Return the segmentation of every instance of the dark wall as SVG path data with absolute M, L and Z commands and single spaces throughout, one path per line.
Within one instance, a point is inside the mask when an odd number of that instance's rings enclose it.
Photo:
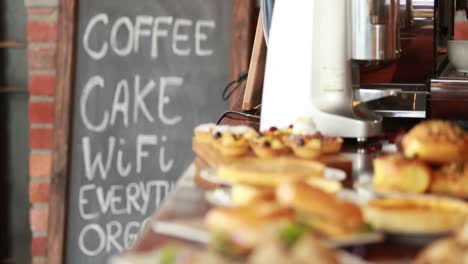
M 28 189 L 29 180 L 28 173 L 28 129 L 29 131 L 27 108 L 28 103 L 27 82 L 27 48 L 0 48 L 0 263 L 30 263 L 30 245 L 31 235 L 29 227 L 29 212 Z M 26 43 L 26 22 L 27 18 L 24 1 L 12 0 L 0 0 L 0 42 L 7 40 Z M 4 92 L 6 87 L 23 89 L 21 91 Z

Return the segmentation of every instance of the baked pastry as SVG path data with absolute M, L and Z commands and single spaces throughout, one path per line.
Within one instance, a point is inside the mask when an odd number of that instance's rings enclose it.
M 433 172 L 433 177 L 429 189 L 431 193 L 452 195 L 461 197 L 468 198 L 468 162 L 462 162 L 460 163 L 454 163 L 443 166 Z
M 305 159 L 315 159 L 319 157 L 322 153 L 322 143 L 321 138 L 308 135 L 306 136 L 293 135 L 285 139 L 286 144 L 291 148 L 296 156 Z
M 324 191 L 318 188 L 311 186 L 304 182 L 291 182 L 282 184 L 277 187 L 276 197 L 280 204 L 296 209 L 297 221 L 303 225 L 311 227 L 314 232 L 320 235 L 330 238 L 336 238 L 345 237 L 362 231 L 365 225 L 361 211 L 358 206 L 346 201 L 341 200 L 335 195 Z
M 464 160 L 467 158 L 466 151 L 468 139 L 466 132 L 460 127 L 446 121 L 432 120 L 420 123 L 410 130 L 404 137 L 402 141 L 402 144 L 404 155 L 411 158 L 416 157 L 427 162 L 438 163 L 446 163 Z
M 195 139 L 196 140 L 202 143 L 211 143 L 213 138 L 212 135 L 216 125 L 212 123 L 206 123 L 208 124 L 203 124 L 199 125 L 194 129 Z
M 263 134 L 265 135 L 260 135 L 254 139 L 253 138 L 250 142 L 251 147 L 256 155 L 261 158 L 277 157 L 287 153 L 290 151 L 289 147 L 282 142 L 280 137 L 270 134 Z
M 292 246 L 288 247 L 285 246 L 283 241 L 276 239 L 272 239 L 264 240 L 252 254 L 249 258 L 247 263 L 250 264 L 302 264 L 306 263 L 323 264 L 336 264 L 340 263 L 334 251 L 325 247 L 315 238 L 309 235 L 302 235 Z
M 237 162 L 233 162 L 227 165 L 221 166 L 218 171 L 219 177 L 227 181 L 238 184 L 238 183 L 263 187 L 275 187 L 280 183 L 285 181 L 304 180 L 314 177 L 324 177 L 325 167 L 322 163 L 313 161 L 284 159 L 258 159 L 256 160 L 245 160 Z
M 242 206 L 243 205 L 247 205 L 252 202 L 259 201 L 276 201 L 275 191 L 275 187 L 262 187 L 249 185 L 239 184 L 234 184 L 231 188 L 230 194 L 232 200 L 234 204 Z
M 244 256 L 250 253 L 266 236 L 270 236 L 280 227 L 290 222 L 293 217 L 293 210 L 279 205 L 273 202 L 258 201 L 247 206 L 230 207 L 228 208 L 220 207 L 211 209 L 207 214 L 205 218 L 205 223 L 209 231 L 213 234 L 212 245 L 215 249 L 232 256 Z
M 374 160 L 374 176 L 372 180 L 375 189 L 380 192 L 392 192 L 415 193 L 424 193 L 429 187 L 431 179 L 431 170 L 425 163 L 419 160 L 405 158 L 402 154 L 393 154 L 375 159 Z
M 164 244 L 164 246 L 151 251 L 136 251 L 128 252 L 112 258 L 108 263 L 119 264 L 156 264 L 154 263 L 163 264 L 241 264 L 245 262 L 240 259 L 233 259 L 210 250 L 200 250 L 200 248 L 194 245 L 189 245 L 185 243 L 175 242 L 169 242 L 168 244 Z
M 322 137 L 322 153 L 325 154 L 335 154 L 340 152 L 344 141 L 343 142 L 343 138 L 337 137 L 330 137 L 324 136 L 326 137 Z
M 241 125 L 242 126 L 232 126 L 230 129 L 230 130 L 233 134 L 241 136 L 249 140 L 256 138 L 258 135 L 257 131 L 254 129 L 250 127 Z
M 468 260 L 468 255 L 463 247 L 456 243 L 456 241 L 450 238 L 444 238 L 435 242 L 431 244 L 421 253 L 417 257 L 414 262 L 414 264 L 466 264 Z
M 221 138 L 217 140 L 217 148 L 221 153 L 223 156 L 230 157 L 236 157 L 244 155 L 249 151 L 249 143 L 247 139 L 241 135 L 235 134 L 231 132 L 226 132 L 221 134 Z
M 402 198 L 392 198 L 380 199 L 369 202 L 363 209 L 365 219 L 375 228 L 391 232 L 406 233 L 440 233 L 451 232 L 462 227 L 465 222 L 468 218 L 468 204 L 464 201 L 455 199 L 438 197 L 428 197 Z
M 441 263 L 456 264 L 464 264 L 468 263 L 468 221 L 463 228 L 454 235 L 456 236 L 449 238 L 444 238 L 432 243 L 417 256 L 414 262 L 416 264 L 437 264 Z

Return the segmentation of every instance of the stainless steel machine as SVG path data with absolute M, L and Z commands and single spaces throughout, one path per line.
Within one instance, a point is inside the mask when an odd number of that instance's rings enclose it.
M 272 20 L 263 24 L 272 27 L 265 30 L 268 34 L 268 50 L 262 100 L 261 129 L 271 126 L 288 126 L 299 116 L 312 116 L 320 130 L 327 134 L 360 139 L 377 136 L 381 133 L 382 118 L 425 118 L 432 115 L 436 117 L 451 117 L 444 104 L 449 88 L 454 98 L 460 100 L 461 87 L 468 86 L 468 77 L 453 70 L 447 58 L 447 41 L 453 37 L 456 2 L 452 0 L 275 0 Z M 265 0 L 263 6 L 264 18 L 271 17 L 271 1 Z

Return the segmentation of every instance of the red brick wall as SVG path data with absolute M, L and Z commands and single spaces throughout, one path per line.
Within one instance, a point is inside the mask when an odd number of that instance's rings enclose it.
M 30 94 L 29 109 L 30 131 L 30 158 L 29 162 L 30 172 L 29 198 L 31 203 L 30 220 L 30 225 L 33 235 L 31 246 L 32 264 L 47 263 L 47 241 L 48 203 L 52 163 L 53 127 L 53 115 L 56 73 L 55 69 L 56 61 L 55 55 L 56 51 L 58 7 L 58 0 L 25 0 L 28 13 L 27 33 L 28 47 L 29 89 Z

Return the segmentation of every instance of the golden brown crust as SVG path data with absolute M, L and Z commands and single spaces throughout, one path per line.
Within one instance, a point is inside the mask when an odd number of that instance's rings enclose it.
M 432 181 L 430 185 L 429 189 L 431 193 L 442 194 L 446 194 L 450 195 L 463 197 L 468 198 L 468 162 L 463 162 L 461 163 L 454 163 L 442 166 L 442 167 L 434 171 Z
M 236 157 L 245 155 L 249 150 L 249 144 L 247 139 L 242 135 L 235 134 L 230 132 L 223 132 L 219 138 L 214 141 L 215 148 L 217 148 L 223 156 L 230 157 Z
M 436 241 L 433 243 L 417 256 L 414 262 L 416 264 L 440 264 L 444 263 L 451 264 L 461 264 L 465 263 L 463 259 L 465 254 L 464 249 L 457 244 L 454 240 L 447 238 Z
M 466 132 L 461 128 L 446 121 L 432 120 L 420 123 L 410 130 L 407 135 L 404 136 L 402 143 L 404 154 L 408 157 L 417 157 L 425 161 L 435 163 L 445 163 L 463 160 L 466 158 L 467 136 Z
M 335 154 L 340 152 L 344 141 L 343 140 L 342 138 L 328 137 L 324 137 L 322 140 L 322 150 L 323 154 Z
M 322 153 L 322 142 L 321 138 L 317 137 L 307 136 L 292 135 L 284 138 L 285 143 L 289 146 L 297 157 L 305 159 L 317 159 Z
M 351 233 L 361 229 L 364 223 L 362 214 L 359 207 L 351 203 L 339 199 L 334 195 L 326 192 L 318 188 L 309 185 L 303 182 L 292 182 L 288 183 L 284 183 L 278 186 L 276 196 L 279 202 L 284 205 L 290 206 L 300 213 L 312 214 L 322 220 L 315 223 L 325 228 L 327 233 Z M 330 228 L 330 225 L 337 228 Z
M 428 189 L 431 179 L 431 170 L 425 163 L 419 160 L 411 159 L 406 159 L 402 154 L 394 154 L 378 158 L 374 160 L 374 170 L 373 185 L 376 190 L 380 192 L 393 192 L 416 193 L 423 193 Z
M 430 233 L 451 232 L 461 227 L 468 218 L 468 204 L 463 201 L 449 198 L 429 197 L 419 197 L 417 198 L 391 198 L 374 200 L 364 207 L 364 214 L 366 221 L 376 228 L 394 232 L 409 233 Z
M 269 134 L 265 134 L 261 136 L 251 140 L 250 145 L 256 155 L 261 158 L 266 158 L 277 157 L 286 154 L 290 151 L 289 147 L 283 143 L 280 137 L 275 135 Z

